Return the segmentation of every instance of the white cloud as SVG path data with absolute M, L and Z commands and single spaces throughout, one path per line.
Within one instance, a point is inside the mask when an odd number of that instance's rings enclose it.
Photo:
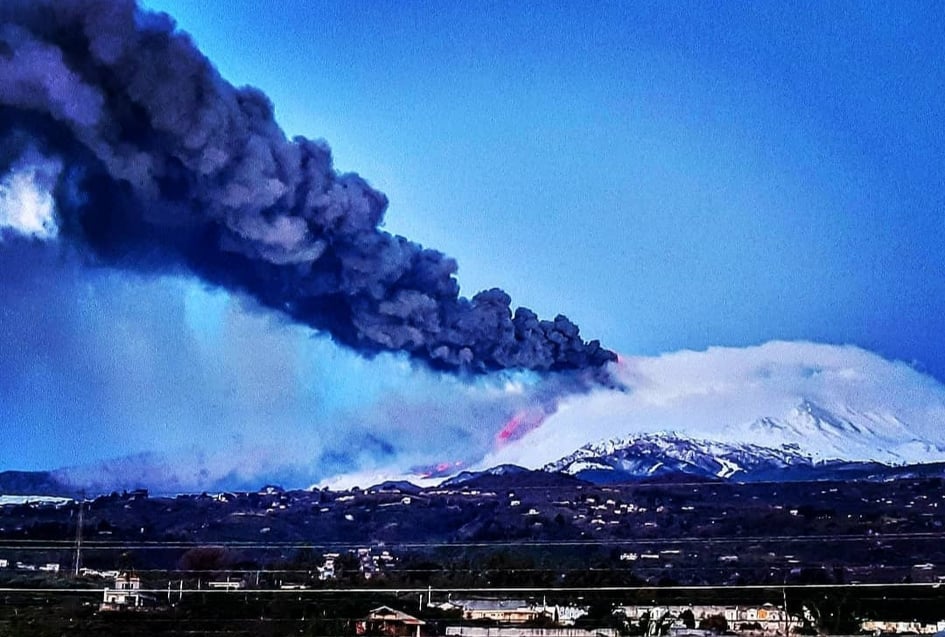
M 386 482 L 408 481 L 415 485 L 425 488 L 433 487 L 443 481 L 444 477 L 430 477 L 418 476 L 412 473 L 397 472 L 395 468 L 388 471 L 381 470 L 375 471 L 363 471 L 339 475 L 312 485 L 313 489 L 327 488 L 331 490 L 346 490 L 356 487 L 364 489 Z
M 945 459 L 945 454 L 934 447 L 945 449 L 945 385 L 901 362 L 891 362 L 858 347 L 825 345 L 806 342 L 770 342 L 759 346 L 743 348 L 714 347 L 704 351 L 682 351 L 654 357 L 622 357 L 613 373 L 630 387 L 628 392 L 600 391 L 588 395 L 571 397 L 537 430 L 483 459 L 483 467 L 508 462 L 534 467 L 566 455 L 587 442 L 634 433 L 671 430 L 705 438 L 724 440 L 752 438 L 751 442 L 774 444 L 798 441 L 817 457 L 873 458 L 888 461 Z M 825 436 L 788 437 L 749 426 L 762 417 L 800 419 L 797 407 L 805 399 L 840 417 L 865 424 L 873 430 L 869 439 L 845 438 L 828 443 Z
M 0 184 L 0 229 L 6 227 L 12 229 L 20 234 L 46 240 L 55 238 L 59 232 L 55 218 L 55 204 L 48 186 L 55 180 L 61 169 L 61 165 L 51 160 L 44 160 L 39 164 L 29 165 L 13 170 Z

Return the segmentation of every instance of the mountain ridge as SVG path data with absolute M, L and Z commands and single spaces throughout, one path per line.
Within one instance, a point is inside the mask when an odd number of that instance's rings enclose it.
M 877 461 L 888 465 L 908 463 L 923 463 L 929 460 L 945 460 L 945 440 L 936 441 L 920 434 L 895 414 L 875 411 L 861 411 L 841 403 L 829 405 L 803 397 L 791 410 L 780 416 L 764 415 L 750 422 L 730 427 L 722 432 L 723 437 L 766 446 L 797 445 L 816 459 L 825 460 Z
M 611 484 L 656 479 L 678 479 L 683 476 L 701 479 L 743 482 L 854 479 L 895 479 L 900 477 L 937 476 L 945 474 L 945 461 L 891 463 L 874 460 L 840 459 L 822 459 L 808 453 L 794 442 L 771 447 L 744 442 L 733 443 L 694 437 L 675 431 L 624 435 L 587 444 L 570 454 L 543 466 L 542 470 L 549 473 L 562 473 L 597 484 Z

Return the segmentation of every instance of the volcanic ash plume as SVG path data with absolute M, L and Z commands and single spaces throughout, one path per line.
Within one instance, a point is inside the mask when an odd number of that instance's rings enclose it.
M 575 325 L 564 316 L 545 322 L 524 307 L 511 312 L 509 296 L 495 288 L 469 298 L 459 297 L 455 262 L 441 253 L 379 230 L 388 199 L 355 174 L 336 174 L 327 145 L 300 137 L 289 141 L 273 119 L 273 106 L 261 91 L 230 86 L 167 15 L 145 12 L 128 0 L 5 0 L 0 7 L 0 175 L 2 204 L 7 210 L 29 194 L 32 212 L 0 215 L 0 233 L 26 229 L 33 237 L 66 241 L 93 262 L 142 271 L 191 273 L 214 285 L 238 291 L 365 354 L 401 350 L 435 368 L 478 372 L 508 368 L 551 370 L 597 368 L 616 357 L 596 341 L 584 343 Z M 54 222 L 36 213 L 54 210 Z

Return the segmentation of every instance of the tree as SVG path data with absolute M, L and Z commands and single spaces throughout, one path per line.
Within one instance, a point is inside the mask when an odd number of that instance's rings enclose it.
M 232 557 L 226 549 L 221 547 L 205 546 L 191 548 L 183 554 L 179 561 L 179 569 L 186 571 L 208 571 L 223 570 L 228 567 L 233 563 Z
M 826 593 L 821 597 L 811 597 L 805 600 L 804 605 L 809 610 L 816 626 L 820 631 L 832 634 L 854 634 L 860 631 L 860 621 L 857 616 L 859 608 L 858 600 L 849 592 L 839 590 L 836 592 Z
M 717 614 L 706 617 L 699 622 L 699 629 L 704 630 L 710 630 L 716 633 L 722 633 L 728 631 L 729 626 L 727 621 L 723 614 Z

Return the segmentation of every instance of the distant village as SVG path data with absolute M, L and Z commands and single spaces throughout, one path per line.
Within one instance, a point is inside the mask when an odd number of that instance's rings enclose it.
M 430 589 L 419 594 L 412 607 L 405 602 L 398 607 L 379 605 L 351 623 L 349 634 L 388 637 L 618 637 L 622 635 L 637 635 L 645 637 L 707 637 L 721 634 L 766 637 L 817 633 L 809 630 L 815 619 L 806 607 L 797 615 L 788 614 L 784 606 L 775 603 L 751 604 L 613 604 L 609 618 L 588 623 L 589 606 L 578 603 L 556 603 L 516 595 L 483 597 L 446 593 Z M 218 578 L 170 581 L 160 588 L 153 577 L 147 582 L 133 571 L 82 569 L 79 575 L 85 582 L 100 581 L 104 583 L 97 609 L 99 613 L 161 613 L 181 603 L 185 597 L 210 593 L 253 594 L 265 593 L 257 577 L 228 575 Z M 941 620 L 933 622 L 885 620 L 864 620 L 859 623 L 859 635 L 945 635 L 945 618 Z M 387 551 L 374 555 L 369 548 L 351 552 L 362 564 L 364 577 L 368 580 L 396 558 Z M 0 569 L 60 574 L 59 564 L 30 565 L 0 559 Z M 307 584 L 279 580 L 273 590 L 283 593 L 309 591 Z M 331 580 L 335 561 L 342 555 L 328 553 L 317 577 Z
M 614 637 L 618 635 L 692 637 L 730 633 L 756 637 L 832 632 L 823 610 L 780 593 L 792 586 L 869 586 L 872 578 L 918 586 L 934 607 L 945 579 L 942 527 L 945 495 L 940 479 L 891 484 L 706 484 L 607 486 L 506 484 L 501 482 L 422 489 L 401 483 L 347 491 L 285 491 L 272 485 L 254 492 L 153 497 L 143 490 L 112 494 L 91 500 L 10 498 L 0 504 L 0 579 L 24 589 L 64 585 L 98 592 L 93 611 L 100 617 L 170 613 L 198 597 L 205 608 L 267 596 L 317 607 L 323 593 L 377 587 L 383 594 L 358 593 L 359 606 L 342 617 L 344 634 L 397 637 Z M 879 635 L 935 634 L 945 630 L 945 602 L 929 612 L 927 602 L 923 613 L 889 612 L 895 603 L 846 613 L 855 621 L 835 623 L 848 631 Z M 682 582 L 712 588 L 724 602 L 656 598 L 648 602 L 620 592 L 646 587 L 655 592 Z M 577 590 L 596 591 L 610 587 L 605 609 Z M 561 561 L 562 554 L 573 560 L 579 547 L 587 556 L 583 565 Z M 753 583 L 768 592 L 742 595 Z M 410 600 L 397 590 L 420 589 Z M 856 540 L 837 544 L 833 536 Z
M 71 498 L 31 501 L 23 496 L 0 503 L 0 541 L 34 537 L 65 545 L 73 540 L 78 512 L 84 513 L 83 536 L 90 541 L 87 564 L 112 567 L 107 556 L 93 550 L 107 542 L 154 541 L 214 545 L 224 540 L 277 545 L 281 543 L 341 544 L 382 547 L 401 544 L 475 542 L 500 544 L 521 541 L 533 543 L 590 542 L 615 551 L 605 566 L 633 573 L 647 582 L 711 583 L 719 584 L 801 582 L 808 580 L 857 583 L 894 581 L 945 582 L 945 492 L 942 479 L 869 483 L 730 484 L 726 483 L 602 486 L 563 484 L 541 485 L 506 482 L 494 476 L 491 481 L 423 489 L 404 483 L 387 483 L 367 489 L 286 491 L 272 485 L 255 492 L 151 497 L 145 489 L 98 497 L 79 507 Z M 370 577 L 394 563 L 382 550 L 366 554 L 357 557 L 360 574 Z M 272 559 L 272 550 L 245 554 L 262 569 Z M 318 577 L 330 580 L 337 572 L 328 554 Z M 784 542 L 784 537 L 822 535 L 825 542 Z M 149 568 L 174 569 L 175 561 L 145 564 Z M 704 543 L 691 538 L 726 538 L 726 542 Z M 832 542 L 831 537 L 860 537 L 857 541 Z M 29 561 L 0 553 L 13 563 Z M 54 560 L 31 560 L 36 568 Z
M 383 605 L 374 609 L 353 624 L 354 635 L 396 637 L 421 637 L 425 635 L 441 635 L 465 637 L 617 637 L 622 634 L 636 634 L 648 636 L 705 637 L 722 633 L 750 635 L 756 637 L 798 634 L 805 625 L 804 617 L 792 617 L 780 606 L 769 603 L 761 605 L 616 605 L 613 610 L 616 626 L 577 628 L 576 623 L 589 612 L 586 606 L 529 601 L 523 598 L 462 598 L 434 601 L 432 593 L 420 594 L 419 611 L 434 609 L 449 620 L 434 624 L 402 610 Z M 132 573 L 98 573 L 104 577 L 112 577 L 112 584 L 104 589 L 99 611 L 104 612 L 153 612 L 182 599 L 185 591 L 169 586 L 167 592 L 144 588 L 140 577 Z M 945 619 L 932 623 L 870 620 L 861 622 L 860 633 L 878 635 L 936 634 L 945 631 Z M 246 580 L 209 580 L 203 584 L 208 591 L 242 592 L 247 586 Z M 281 590 L 304 590 L 302 585 L 282 584 Z

